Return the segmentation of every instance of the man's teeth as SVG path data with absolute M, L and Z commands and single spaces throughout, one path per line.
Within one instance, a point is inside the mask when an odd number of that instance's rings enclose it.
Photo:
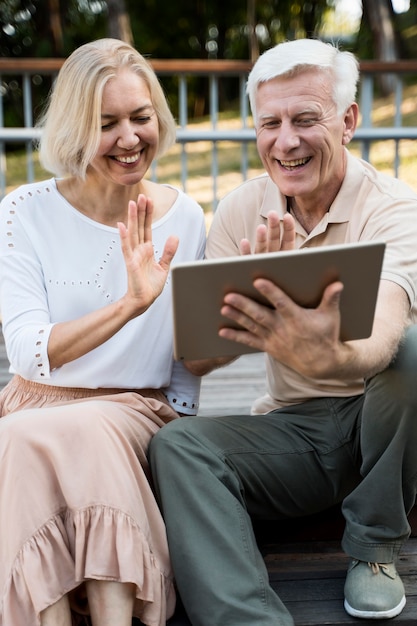
M 295 167 L 301 165 L 303 165 L 308 162 L 309 159 L 307 158 L 302 158 L 304 159 L 299 159 L 288 161 L 280 160 L 281 165 L 285 167 Z
M 138 158 L 138 154 L 134 154 L 136 155 L 128 156 L 124 157 L 120 156 L 115 157 L 116 160 L 120 162 L 128 164 L 131 163 L 135 162 Z

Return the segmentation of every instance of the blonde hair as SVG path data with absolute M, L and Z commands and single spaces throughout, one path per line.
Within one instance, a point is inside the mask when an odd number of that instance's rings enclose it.
M 118 39 L 105 38 L 85 44 L 76 49 L 66 60 L 60 70 L 43 113 L 37 125 L 42 130 L 39 146 L 40 162 L 45 169 L 59 176 L 73 175 L 84 179 L 88 166 L 97 153 L 101 134 L 101 111 L 103 91 L 106 84 L 121 68 L 133 71 L 143 79 L 147 86 L 158 121 L 159 131 L 159 142 L 157 156 L 161 156 L 174 144 L 176 137 L 176 125 L 159 81 L 150 65 L 143 56 L 130 45 Z
M 256 92 L 260 83 L 266 82 L 280 76 L 294 76 L 307 70 L 316 69 L 329 72 L 334 79 L 333 90 L 333 99 L 339 114 L 343 114 L 355 100 L 358 80 L 359 80 L 359 65 L 354 55 L 346 51 L 341 51 L 333 45 L 318 40 L 308 39 L 299 39 L 278 44 L 261 55 L 254 65 L 248 77 L 247 88 L 253 116 L 256 123 Z

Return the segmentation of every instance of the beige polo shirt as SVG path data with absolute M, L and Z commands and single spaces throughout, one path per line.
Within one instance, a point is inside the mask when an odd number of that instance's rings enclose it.
M 353 156 L 347 151 L 347 170 L 343 184 L 330 209 L 310 234 L 296 221 L 296 247 L 301 248 L 371 240 L 384 241 L 386 245 L 382 274 L 382 279 L 395 282 L 405 290 L 410 302 L 410 322 L 417 323 L 417 194 L 399 180 L 379 173 L 369 164 Z M 230 193 L 219 203 L 208 237 L 206 252 L 207 258 L 225 257 L 239 254 L 239 242 L 246 237 L 254 246 L 257 226 L 266 222 L 266 216 L 272 210 L 276 210 L 281 219 L 287 210 L 287 201 L 267 174 L 247 181 Z M 256 401 L 253 407 L 253 413 L 264 413 L 286 405 L 302 402 L 315 397 L 344 397 L 363 393 L 364 381 L 317 380 L 304 377 L 270 357 L 266 354 L 267 394 Z

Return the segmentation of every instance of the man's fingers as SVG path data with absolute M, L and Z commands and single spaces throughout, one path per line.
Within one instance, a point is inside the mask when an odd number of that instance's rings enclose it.
M 282 249 L 281 242 L 281 228 L 280 219 L 277 213 L 273 211 L 270 211 L 267 217 L 267 252 L 274 252 L 278 251 Z
M 241 255 L 248 255 L 252 254 L 252 252 L 249 240 L 245 238 L 246 239 L 242 239 L 239 246 L 239 250 Z
M 332 283 L 325 288 L 319 307 L 319 308 L 324 309 L 340 309 L 340 300 L 343 289 L 343 282 L 337 281 Z
M 262 224 L 257 227 L 256 232 L 256 237 L 255 252 L 256 254 L 268 252 L 268 230 L 267 226 Z
M 277 252 L 281 250 L 291 250 L 295 249 L 295 223 L 293 218 L 289 213 L 284 215 L 282 223 L 278 214 L 274 211 L 270 211 L 267 216 L 267 223 L 259 225 L 256 230 L 256 237 L 254 249 L 252 250 L 248 239 L 242 239 L 239 248 L 241 255 L 247 255 L 253 253 L 257 254 L 271 252 Z
M 291 250 L 295 249 L 295 224 L 293 216 L 289 212 L 283 216 L 283 229 L 281 245 L 281 250 Z

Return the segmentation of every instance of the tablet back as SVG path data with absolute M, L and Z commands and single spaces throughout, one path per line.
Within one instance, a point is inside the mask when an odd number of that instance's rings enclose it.
M 332 282 L 339 280 L 345 284 L 341 297 L 341 337 L 343 341 L 365 338 L 371 334 L 385 245 L 381 242 L 365 242 L 244 256 L 239 256 L 177 264 L 172 269 L 173 309 L 174 319 L 174 355 L 177 360 L 183 359 L 188 360 L 237 355 L 256 351 L 248 347 L 218 336 L 218 330 L 223 326 L 237 326 L 220 314 L 224 295 L 232 291 L 241 293 L 267 304 L 253 286 L 254 279 L 259 277 L 270 278 L 297 303 L 303 307 L 314 308 L 319 304 L 324 288 Z

